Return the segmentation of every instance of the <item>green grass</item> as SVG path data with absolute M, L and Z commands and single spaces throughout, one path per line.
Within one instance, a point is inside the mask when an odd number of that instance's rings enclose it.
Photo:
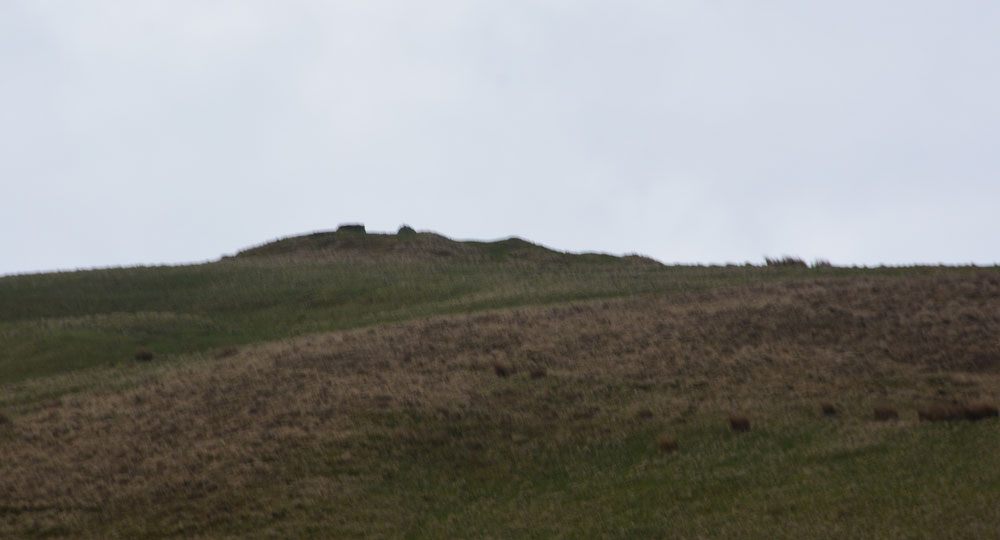
M 564 256 L 557 263 L 446 261 L 371 262 L 301 261 L 293 263 L 264 259 L 230 259 L 208 264 L 173 267 L 140 267 L 4 277 L 0 281 L 0 384 L 69 370 L 130 360 L 137 347 L 148 347 L 160 356 L 211 350 L 218 347 L 255 343 L 318 332 L 374 325 L 432 316 L 583 300 L 671 292 L 687 292 L 784 280 L 844 275 L 846 269 L 814 269 L 738 267 L 671 267 L 636 263 L 602 255 Z M 495 258 L 504 258 L 512 241 L 503 241 L 484 249 Z
M 421 538 L 605 537 L 614 538 L 837 538 L 860 537 L 873 538 L 924 537 L 928 531 L 938 531 L 935 537 L 980 538 L 995 535 L 996 496 L 1000 491 L 1000 458 L 993 450 L 1000 441 L 996 423 L 926 426 L 877 432 L 862 444 L 844 446 L 843 437 L 859 427 L 831 428 L 811 420 L 742 436 L 732 435 L 722 426 L 700 426 L 680 431 L 681 450 L 661 456 L 655 446 L 656 429 L 638 427 L 573 448 L 491 441 L 484 457 L 470 457 L 470 450 L 457 446 L 436 447 L 438 438 L 411 441 L 402 447 L 397 439 L 379 446 L 367 466 L 379 471 L 376 479 L 365 479 L 360 493 L 352 492 L 351 500 L 301 500 L 306 512 L 338 512 L 346 505 L 363 514 L 351 520 L 351 527 L 327 529 L 325 533 L 347 536 L 363 532 L 367 524 L 376 524 L 387 536 Z M 344 465 L 331 465 L 328 469 L 309 473 L 334 476 L 345 473 Z
M 915 538 L 996 538 L 997 496 L 1000 491 L 1000 434 L 996 421 L 947 425 L 873 426 L 802 417 L 771 429 L 734 436 L 720 423 L 700 423 L 677 429 L 681 449 L 667 456 L 658 452 L 654 441 L 664 427 L 630 423 L 603 437 L 583 437 L 555 445 L 547 439 L 510 439 L 503 424 L 469 422 L 461 426 L 420 414 L 401 413 L 368 418 L 369 433 L 347 442 L 305 450 L 289 460 L 281 483 L 254 487 L 234 497 L 228 491 L 167 508 L 123 508 L 136 521 L 128 536 L 153 538 L 198 533 L 213 536 L 297 536 L 416 538 Z M 469 430 L 482 447 L 470 448 L 466 443 Z M 185 522 L 182 515 L 216 516 Z M 255 507 L 268 508 L 267 516 L 252 511 Z

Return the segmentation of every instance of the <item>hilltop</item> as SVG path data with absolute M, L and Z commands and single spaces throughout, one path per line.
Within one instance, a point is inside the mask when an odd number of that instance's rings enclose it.
M 152 348 L 159 356 L 189 353 L 332 330 L 438 315 L 649 292 L 685 282 L 663 273 L 661 264 L 645 257 L 562 253 L 515 237 L 491 242 L 452 240 L 438 234 L 404 229 L 398 234 L 367 233 L 362 226 L 345 226 L 337 230 L 289 237 L 249 248 L 215 262 L 177 266 L 120 268 L 0 277 L 0 383 L 128 360 L 137 348 Z
M 621 260 L 659 264 L 651 259 L 638 256 L 615 257 L 611 255 L 591 253 L 576 254 L 561 252 L 515 237 L 494 241 L 457 241 L 432 232 L 418 232 L 404 225 L 397 234 L 367 232 L 363 225 L 343 225 L 335 231 L 324 231 L 284 238 L 242 250 L 235 255 L 237 259 L 260 258 L 281 258 L 297 260 L 358 261 L 391 261 L 448 260 L 478 262 L 527 262 L 540 263 L 563 262 L 613 262 Z

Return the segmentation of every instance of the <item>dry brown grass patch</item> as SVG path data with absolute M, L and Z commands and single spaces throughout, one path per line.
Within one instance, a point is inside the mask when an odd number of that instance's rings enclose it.
M 963 408 L 955 404 L 934 403 L 923 406 L 917 409 L 918 419 L 922 422 L 931 422 L 954 421 L 964 419 L 966 415 Z
M 745 415 L 739 414 L 732 414 L 728 419 L 731 430 L 736 433 L 743 433 L 748 432 L 751 430 L 749 418 Z
M 660 452 L 665 453 L 672 453 L 676 451 L 678 447 L 678 445 L 676 437 L 671 435 L 661 435 L 658 440 L 658 447 Z
M 543 378 L 547 376 L 547 370 L 544 368 L 535 368 L 530 371 L 530 377 L 533 379 L 538 379 Z

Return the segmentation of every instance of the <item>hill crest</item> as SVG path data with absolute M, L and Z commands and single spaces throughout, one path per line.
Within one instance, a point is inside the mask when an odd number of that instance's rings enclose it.
M 436 233 L 426 231 L 418 232 L 406 226 L 402 227 L 398 233 L 385 233 L 367 232 L 362 225 L 343 225 L 334 231 L 322 231 L 286 237 L 241 250 L 232 259 L 267 258 L 317 260 L 449 260 L 477 262 L 605 262 L 627 261 L 660 264 L 652 259 L 636 255 L 621 257 L 607 254 L 589 253 L 568 253 L 554 250 L 517 237 L 511 237 L 494 241 L 457 241 Z

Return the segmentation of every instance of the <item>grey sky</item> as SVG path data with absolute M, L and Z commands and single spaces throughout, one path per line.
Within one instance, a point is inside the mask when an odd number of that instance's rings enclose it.
M 401 223 L 459 238 L 491 239 L 516 235 L 559 249 L 647 254 L 665 262 L 744 262 L 788 254 L 842 264 L 1000 262 L 995 232 L 1000 229 L 1000 153 L 1000 4 L 990 1 L 555 1 L 109 1 L 5 0 L 0 12 L 0 273 L 207 260 L 275 237 L 335 228 L 340 222 L 361 221 L 371 230 L 394 231 Z

